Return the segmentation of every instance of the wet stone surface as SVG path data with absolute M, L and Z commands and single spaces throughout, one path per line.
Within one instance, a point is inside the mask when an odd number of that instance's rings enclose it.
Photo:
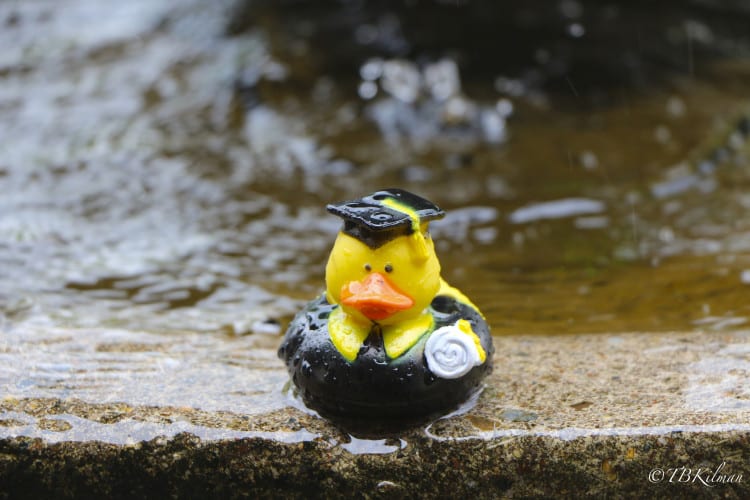
M 155 343 L 149 334 L 113 336 L 102 331 L 59 330 L 33 351 L 44 350 L 46 363 L 35 361 L 24 344 L 4 343 L 4 397 L 0 404 L 0 484 L 4 492 L 48 494 L 152 495 L 251 491 L 255 494 L 302 496 L 313 481 L 323 496 L 346 496 L 352 491 L 384 496 L 395 489 L 407 496 L 451 492 L 488 497 L 501 494 L 524 496 L 579 491 L 599 495 L 623 490 L 644 495 L 673 494 L 676 487 L 697 496 L 716 494 L 739 498 L 747 494 L 748 483 L 740 479 L 749 477 L 750 402 L 745 382 L 750 365 L 750 332 L 508 336 L 496 338 L 495 369 L 479 397 L 453 414 L 399 429 L 377 430 L 378 422 L 329 422 L 308 411 L 285 386 L 286 373 L 281 365 L 235 354 L 246 349 L 246 338 L 216 337 L 209 346 L 196 335 L 177 344 Z M 649 478 L 652 470 L 683 467 L 715 471 L 723 463 L 722 474 L 736 479 L 710 485 Z M 65 377 L 71 366 L 79 366 L 77 377 Z M 235 360 L 231 363 L 218 362 L 221 357 Z
M 0 2 L 0 413 L 0 496 L 242 496 L 309 496 L 312 483 L 322 497 L 435 495 L 448 485 L 464 496 L 592 494 L 674 495 L 747 497 L 746 480 L 717 485 L 649 481 L 649 471 L 705 467 L 748 476 L 748 339 L 750 267 L 750 161 L 748 8 L 742 1 L 660 1 L 658 9 L 628 2 L 562 1 L 449 2 L 272 2 L 180 0 Z M 431 227 L 446 279 L 473 298 L 495 333 L 495 371 L 478 399 L 456 415 L 397 430 L 321 420 L 297 402 L 276 351 L 289 318 L 322 289 L 324 262 L 340 222 L 325 214 L 325 205 L 386 187 L 406 188 L 438 203 L 448 215 Z

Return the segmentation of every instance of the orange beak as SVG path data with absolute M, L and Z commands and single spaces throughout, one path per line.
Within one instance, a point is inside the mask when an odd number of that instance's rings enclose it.
M 414 299 L 400 291 L 382 274 L 374 272 L 361 281 L 352 281 L 342 286 L 340 295 L 342 304 L 355 308 L 370 320 L 382 320 L 397 312 L 411 308 L 414 304 Z

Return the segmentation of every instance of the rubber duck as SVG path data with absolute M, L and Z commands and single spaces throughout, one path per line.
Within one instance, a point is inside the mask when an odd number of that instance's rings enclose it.
M 306 405 L 324 415 L 363 418 L 403 418 L 424 416 L 452 410 L 478 390 L 484 377 L 491 371 L 493 348 L 489 327 L 480 311 L 463 293 L 447 284 L 440 276 L 440 266 L 428 228 L 429 222 L 444 217 L 444 211 L 428 200 L 402 189 L 386 189 L 358 199 L 328 205 L 327 210 L 345 221 L 337 236 L 326 266 L 326 290 L 297 314 L 290 324 L 278 352 L 280 358 L 285 361 L 292 380 Z

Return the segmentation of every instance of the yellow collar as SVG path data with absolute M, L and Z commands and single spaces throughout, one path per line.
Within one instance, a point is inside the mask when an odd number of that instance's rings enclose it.
M 372 325 L 359 323 L 351 319 L 339 306 L 331 312 L 328 321 L 328 329 L 330 337 L 334 345 L 344 358 L 351 362 L 355 360 L 362 344 L 370 333 Z M 399 357 L 416 344 L 423 335 L 431 331 L 434 327 L 434 322 L 431 314 L 426 312 L 417 317 L 394 325 L 384 326 L 382 331 L 384 347 L 389 358 L 394 359 Z

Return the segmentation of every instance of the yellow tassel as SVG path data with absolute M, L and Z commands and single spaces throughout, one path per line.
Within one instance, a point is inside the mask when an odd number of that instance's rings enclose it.
M 382 204 L 392 209 L 408 215 L 411 220 L 412 231 L 411 240 L 414 253 L 414 261 L 421 262 L 428 260 L 429 254 L 424 235 L 421 229 L 420 219 L 417 213 L 412 208 L 405 205 L 392 198 L 388 198 L 382 201 Z

